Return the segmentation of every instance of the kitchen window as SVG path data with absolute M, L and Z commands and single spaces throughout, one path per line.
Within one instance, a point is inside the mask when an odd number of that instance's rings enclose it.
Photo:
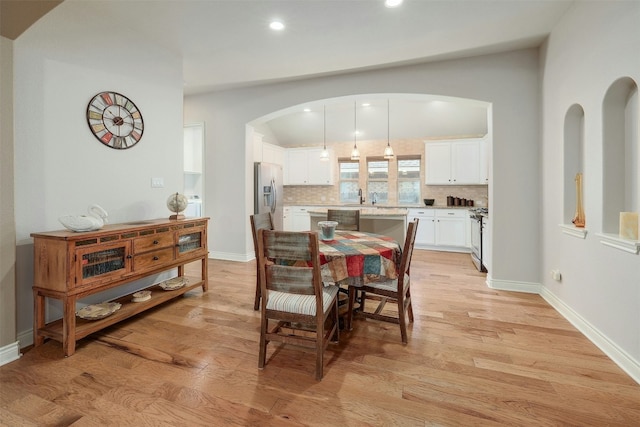
M 368 180 L 367 185 L 369 201 L 384 204 L 388 204 L 389 189 L 388 191 L 389 168 L 389 163 L 387 159 L 377 158 L 367 158 L 367 164 Z
M 420 194 L 421 181 L 420 176 L 420 166 L 421 160 L 420 156 L 398 156 L 398 203 L 402 205 L 405 204 L 420 204 L 421 197 Z
M 339 159 L 339 177 L 340 199 L 340 203 L 359 203 L 359 162 L 349 160 L 351 159 Z

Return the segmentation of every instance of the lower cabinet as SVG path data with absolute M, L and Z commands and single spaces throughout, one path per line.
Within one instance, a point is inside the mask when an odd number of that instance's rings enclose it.
M 283 230 L 286 231 L 292 231 L 293 227 L 292 208 L 290 207 L 284 207 L 283 210 Z
M 467 247 L 466 242 L 466 234 L 467 210 L 457 209 L 459 210 L 436 210 L 436 244 L 440 246 L 461 247 Z
M 310 217 L 309 208 L 307 207 L 295 206 L 297 207 L 291 207 L 291 218 L 292 216 L 291 225 L 291 231 L 308 231 L 312 229 L 310 225 Z M 312 228 L 315 229 L 315 227 Z
M 435 245 L 435 209 L 409 209 L 408 214 L 407 221 L 411 221 L 415 218 L 419 220 L 416 235 L 415 247 L 419 247 L 427 245 Z
M 469 252 L 467 222 L 468 224 L 468 214 L 466 209 L 410 209 L 408 213 L 408 220 L 415 218 L 419 218 L 419 223 L 416 238 L 415 247 L 421 249 L 430 249 L 448 251 L 465 252 Z

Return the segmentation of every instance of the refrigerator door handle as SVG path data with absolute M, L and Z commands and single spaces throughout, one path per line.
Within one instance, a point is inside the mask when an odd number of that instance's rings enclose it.
M 272 192 L 273 196 L 273 200 L 271 208 L 271 212 L 272 214 L 275 213 L 277 204 L 278 196 L 277 192 L 277 188 L 275 184 L 275 180 L 272 179 L 271 184 Z

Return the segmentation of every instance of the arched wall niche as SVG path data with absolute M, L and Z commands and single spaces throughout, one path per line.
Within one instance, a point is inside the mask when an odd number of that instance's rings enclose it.
M 603 102 L 603 216 L 602 232 L 609 234 L 618 234 L 620 212 L 637 212 L 639 208 L 638 193 L 640 187 L 638 170 L 640 166 L 638 130 L 639 123 L 638 92 L 638 85 L 631 77 L 623 77 L 612 83 L 605 95 Z
M 575 181 L 576 174 L 584 172 L 584 110 L 580 104 L 573 104 L 567 111 L 565 116 L 564 127 L 564 200 L 563 223 L 567 224 L 571 224 L 575 215 L 577 198 L 575 188 L 576 188 Z M 585 181 L 583 176 L 583 188 L 584 190 Z M 583 191 L 583 203 L 585 194 Z

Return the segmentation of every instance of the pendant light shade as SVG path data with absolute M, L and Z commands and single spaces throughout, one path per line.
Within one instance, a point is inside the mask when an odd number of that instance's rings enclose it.
M 360 154 L 358 149 L 356 145 L 354 143 L 354 147 L 351 153 L 351 160 L 359 160 L 360 158 Z
M 352 150 L 350 159 L 353 160 L 358 160 L 360 159 L 360 155 L 359 151 L 357 147 L 357 130 L 356 109 L 356 102 L 354 102 L 354 145 L 353 150 Z
M 384 159 L 393 159 L 394 157 L 394 153 L 392 148 L 390 145 L 390 119 L 389 98 L 388 101 L 388 106 L 387 110 L 388 116 L 387 142 L 388 142 L 383 155 Z
M 329 159 L 329 153 L 326 146 L 326 106 L 323 106 L 323 150 L 321 151 L 320 158 L 321 161 L 328 161 Z

